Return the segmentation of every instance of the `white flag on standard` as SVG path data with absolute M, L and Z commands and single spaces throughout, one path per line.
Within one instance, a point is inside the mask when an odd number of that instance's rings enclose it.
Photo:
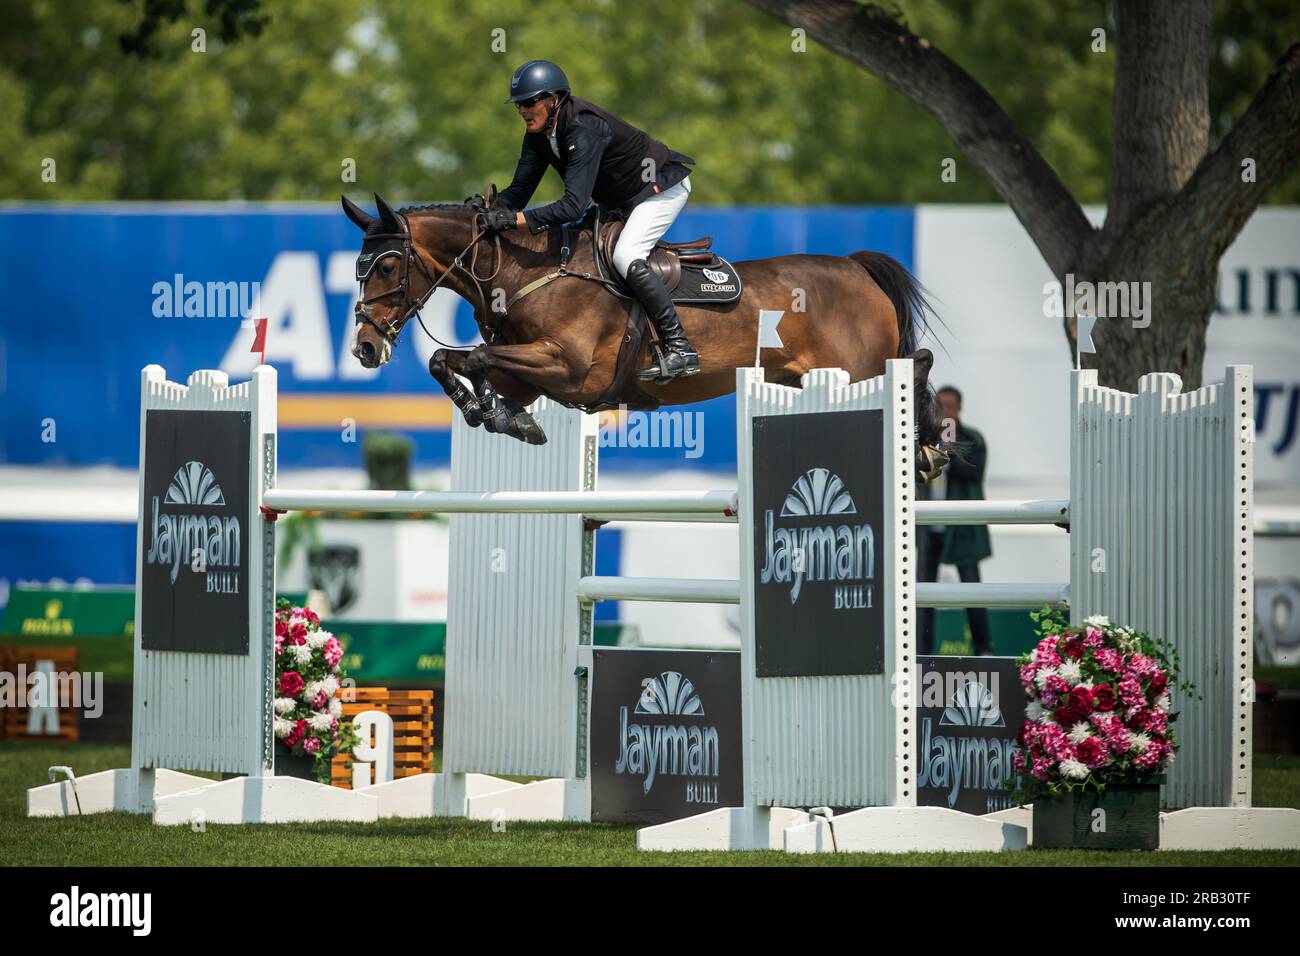
M 759 354 L 762 348 L 783 348 L 783 343 L 777 331 L 777 327 L 784 314 L 784 310 L 761 310 L 759 316 L 759 328 L 757 340 L 755 367 L 759 367 Z
M 1081 368 L 1081 354 L 1086 353 L 1095 353 L 1095 347 L 1091 338 L 1091 331 L 1097 320 L 1095 316 L 1077 315 L 1076 320 L 1077 325 L 1076 340 L 1076 368 Z

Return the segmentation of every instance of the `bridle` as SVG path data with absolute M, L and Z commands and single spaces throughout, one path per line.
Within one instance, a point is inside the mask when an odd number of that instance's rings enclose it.
M 371 260 L 363 267 L 364 254 L 357 260 L 356 277 L 360 285 L 360 294 L 354 313 L 356 325 L 370 325 L 389 345 L 395 345 L 402 330 L 413 314 L 426 335 L 441 347 L 453 348 L 432 335 L 423 322 L 421 310 L 434 291 L 459 267 L 473 282 L 485 314 L 487 307 L 483 284 L 494 280 L 503 265 L 499 234 L 494 236 L 496 267 L 490 275 L 480 278 L 476 273 L 478 242 L 488 231 L 480 226 L 484 214 L 477 210 L 471 220 L 472 239 L 436 279 L 412 239 L 409 223 L 401 214 L 395 214 L 405 230 L 401 232 L 369 234 L 365 236 L 365 242 L 376 240 L 401 240 L 401 250 L 390 249 L 370 254 Z M 365 285 L 377 264 L 386 257 L 401 255 L 399 282 L 394 288 L 365 298 Z M 368 313 L 368 305 L 398 295 L 402 296 L 396 316 L 382 327 Z M 431 285 L 418 299 L 412 299 L 410 287 L 413 262 Z M 463 256 L 473 250 L 468 268 L 463 264 Z

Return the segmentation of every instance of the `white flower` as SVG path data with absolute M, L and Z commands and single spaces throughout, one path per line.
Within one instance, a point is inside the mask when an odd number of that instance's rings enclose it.
M 1079 780 L 1086 779 L 1089 773 L 1088 767 L 1083 763 L 1076 760 L 1067 759 L 1060 761 L 1059 767 L 1061 775 L 1070 779 Z
M 1040 690 L 1045 689 L 1048 677 L 1056 674 L 1056 668 L 1043 668 L 1038 671 L 1035 677 L 1035 684 Z
M 288 735 L 294 725 L 293 722 L 277 717 L 274 720 L 274 734 L 277 739 L 282 739 Z
M 297 702 L 292 698 L 282 697 L 276 699 L 274 703 L 274 710 L 276 714 L 286 714 L 291 712 L 297 707 Z
M 298 664 L 304 664 L 309 663 L 312 659 L 313 651 L 307 644 L 301 645 L 293 645 L 292 651 Z
M 1046 711 L 1038 701 L 1034 700 L 1027 704 L 1025 713 L 1027 721 L 1034 722 L 1041 721 L 1046 714 Z
M 328 697 L 334 697 L 339 689 L 339 682 L 336 676 L 326 676 L 320 683 L 320 689 L 325 691 Z
M 329 700 L 328 709 L 329 714 L 334 717 L 341 717 L 342 713 L 342 703 L 336 698 Z
M 1160 695 L 1155 702 L 1154 709 L 1158 711 L 1167 713 L 1170 709 L 1171 703 L 1169 694 L 1167 692 Z
M 306 645 L 314 650 L 319 649 L 324 646 L 329 636 L 326 632 L 320 631 L 309 632 L 306 637 Z
M 325 711 L 307 719 L 308 723 L 314 730 L 321 731 L 329 730 L 332 726 L 334 717 Z
M 1104 615 L 1094 615 L 1085 619 L 1084 625 L 1100 628 L 1108 627 L 1110 624 L 1108 616 Z
M 1144 752 L 1151 743 L 1151 737 L 1145 733 L 1134 733 L 1130 740 L 1130 750 L 1136 752 Z
M 1080 743 L 1085 739 L 1092 736 L 1089 726 L 1086 722 L 1077 722 L 1070 730 L 1068 734 L 1068 738 L 1071 742 L 1076 744 Z
M 1080 664 L 1076 661 L 1070 661 L 1065 661 L 1056 668 L 1056 673 L 1070 685 L 1073 686 L 1077 684 L 1082 677 Z

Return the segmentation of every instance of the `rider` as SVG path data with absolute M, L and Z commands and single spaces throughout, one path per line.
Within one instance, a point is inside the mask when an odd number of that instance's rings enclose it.
M 521 156 L 512 183 L 497 197 L 506 208 L 495 207 L 487 213 L 486 227 L 492 231 L 527 226 L 533 233 L 580 218 L 592 198 L 604 209 L 626 213 L 626 222 L 613 253 L 613 263 L 660 332 L 664 367 L 654 364 L 638 373 L 641 380 L 656 379 L 662 384 L 677 377 L 699 373 L 699 358 L 685 335 L 666 287 L 645 260 L 684 206 L 690 193 L 690 157 L 676 152 L 601 107 L 572 95 L 564 71 L 550 61 L 534 60 L 523 64 L 512 76 L 509 103 L 515 104 L 526 127 Z M 564 181 L 565 196 L 552 203 L 520 212 L 533 195 L 549 164 L 557 169 Z

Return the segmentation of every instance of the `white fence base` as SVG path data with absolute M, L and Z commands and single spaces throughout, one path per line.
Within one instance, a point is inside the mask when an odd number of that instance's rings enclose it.
M 799 810 L 777 807 L 746 806 L 719 809 L 679 820 L 638 829 L 637 849 L 649 851 L 736 850 L 780 850 L 784 848 L 784 833 L 788 828 L 808 822 L 808 814 Z
M 156 798 L 154 802 L 153 823 L 160 825 L 189 825 L 312 822 L 322 821 L 375 822 L 378 818 L 379 801 L 363 791 L 351 791 L 296 778 L 282 777 L 239 777 Z
M 27 790 L 27 816 L 32 817 L 67 816 L 107 812 L 152 813 L 154 798 L 181 792 L 212 783 L 209 778 L 164 769 L 153 771 L 124 768 L 98 772 L 77 778 L 74 789 L 72 781 L 64 780 Z M 152 782 L 152 795 L 148 792 Z
M 1160 814 L 1160 850 L 1299 849 L 1300 849 L 1300 810 L 1287 808 L 1196 807 Z
M 830 818 L 814 816 L 807 823 L 787 828 L 784 837 L 784 849 L 790 852 L 812 853 L 821 852 L 953 852 L 1023 850 L 1028 846 L 1028 832 L 1023 826 L 939 807 L 910 807 L 896 806 L 863 808 Z

